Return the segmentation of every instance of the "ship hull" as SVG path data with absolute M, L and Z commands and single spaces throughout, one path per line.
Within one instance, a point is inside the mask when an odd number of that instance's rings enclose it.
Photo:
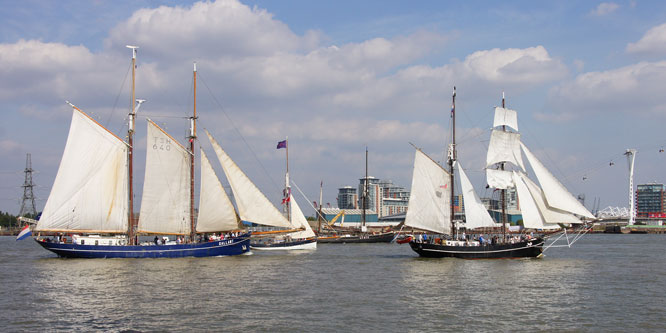
M 76 258 L 165 258 L 198 257 L 229 256 L 245 254 L 250 250 L 250 235 L 246 234 L 235 238 L 201 243 L 192 243 L 168 245 L 89 245 L 65 243 L 48 242 L 36 239 L 38 244 L 61 257 Z
M 448 257 L 466 259 L 502 259 L 525 258 L 533 258 L 540 257 L 543 251 L 544 239 L 539 238 L 528 241 L 524 241 L 512 244 L 501 244 L 477 246 L 455 246 L 427 243 L 422 243 L 414 241 L 409 242 L 410 247 L 422 257 L 441 258 Z
M 337 244 L 346 243 L 389 243 L 393 240 L 394 236 L 394 232 L 389 232 L 387 233 L 378 234 L 374 235 L 372 234 L 350 235 L 335 236 L 323 237 L 319 237 L 318 240 L 319 243 L 339 243 Z
M 299 240 L 288 242 L 284 242 L 268 244 L 260 243 L 251 243 L 251 249 L 256 250 L 263 251 L 286 250 L 313 250 L 317 248 L 317 238 L 308 238 L 310 239 Z

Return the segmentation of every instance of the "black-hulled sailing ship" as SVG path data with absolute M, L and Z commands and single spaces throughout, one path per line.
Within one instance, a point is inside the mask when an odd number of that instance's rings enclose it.
M 35 239 L 42 247 L 63 257 L 94 258 L 131 258 L 196 257 L 239 255 L 250 251 L 250 234 L 243 230 L 234 208 L 205 155 L 201 149 L 201 182 L 198 218 L 194 215 L 194 180 L 196 128 L 196 63 L 194 67 L 194 112 L 190 119 L 189 150 L 152 121 L 148 119 L 146 166 L 140 214 L 137 222 L 133 213 L 133 141 L 136 113 L 143 101 L 135 99 L 136 46 L 128 46 L 132 51 L 132 88 L 128 129 L 128 142 L 124 141 L 72 104 L 73 114 L 68 138 L 57 175 L 43 212 L 33 232 Z M 141 243 L 139 236 L 155 236 L 154 240 Z M 206 234 L 217 233 L 215 238 L 202 237 Z M 168 240 L 168 236 L 176 237 Z
M 486 162 L 486 173 L 488 186 L 501 190 L 502 214 L 500 224 L 494 221 L 474 190 L 461 165 L 457 160 L 455 137 L 455 104 L 456 92 L 454 87 L 452 101 L 452 138 L 448 150 L 448 170 L 417 148 L 415 158 L 411 192 L 405 225 L 433 233 L 411 237 L 410 247 L 422 257 L 451 257 L 469 259 L 500 258 L 528 258 L 541 257 L 545 241 L 543 236 L 532 237 L 531 234 L 506 235 L 506 214 L 505 189 L 516 188 L 525 230 L 534 230 L 540 232 L 558 230 L 561 225 L 582 224 L 581 218 L 595 218 L 592 214 L 551 174 L 520 140 L 517 123 L 517 111 L 505 108 L 504 96 L 502 100 L 502 107 L 496 107 Z M 467 233 L 459 233 L 460 228 L 454 219 L 454 175 L 456 169 L 459 173 L 465 216 L 464 229 Z M 501 235 L 469 239 L 478 227 L 484 230 L 501 230 Z M 522 160 L 521 149 L 527 158 L 541 186 L 528 178 Z
M 345 230 L 340 228 L 334 229 L 332 233 L 319 235 L 319 243 L 336 243 L 340 244 L 347 243 L 389 243 L 394 239 L 395 235 L 394 231 L 369 232 L 366 223 L 366 210 L 368 205 L 368 187 L 369 183 L 368 170 L 368 150 L 366 146 L 365 155 L 365 176 L 363 184 L 363 189 L 361 199 L 361 225 L 360 230 Z

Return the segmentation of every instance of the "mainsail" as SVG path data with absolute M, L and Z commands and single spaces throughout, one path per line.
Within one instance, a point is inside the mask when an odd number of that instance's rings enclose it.
M 555 208 L 592 219 L 596 218 L 553 176 L 533 154 L 529 151 L 525 145 L 521 143 L 521 146 L 543 190 L 548 205 Z
M 419 149 L 416 149 L 411 190 L 405 222 L 405 226 L 446 234 L 451 234 L 450 198 L 451 194 L 450 173 L 448 172 Z
M 239 228 L 237 215 L 231 202 L 211 165 L 209 159 L 201 148 L 201 179 L 199 208 L 196 229 L 197 232 L 214 232 L 234 230 Z
M 207 135 L 222 166 L 233 192 L 236 204 L 241 220 L 245 221 L 269 226 L 291 228 L 291 224 L 264 195 L 245 174 L 221 147 L 213 137 L 206 131 Z
M 142 233 L 165 234 L 177 234 L 184 235 L 190 233 L 190 152 L 153 122 L 148 119 L 146 165 L 142 201 L 138 226 L 138 232 Z
M 466 216 L 465 227 L 468 229 L 472 229 L 482 227 L 495 227 L 496 225 L 478 196 L 463 169 L 462 165 L 458 162 L 456 162 L 458 167 L 464 204 L 465 218 Z
M 128 194 L 127 145 L 119 138 L 100 125 L 79 109 L 73 107 L 73 115 L 67 142 L 53 187 L 35 231 L 67 232 L 71 231 L 86 232 L 115 233 L 126 232 L 128 228 Z

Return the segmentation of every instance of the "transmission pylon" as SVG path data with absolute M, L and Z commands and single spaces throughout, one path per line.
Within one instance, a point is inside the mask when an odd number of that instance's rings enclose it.
M 24 216 L 29 213 L 33 219 L 36 215 L 35 200 L 33 189 L 35 186 L 32 180 L 32 176 L 33 170 L 31 166 L 31 155 L 29 152 L 26 157 L 26 167 L 24 171 L 25 175 L 24 183 L 22 186 L 24 191 L 19 216 Z

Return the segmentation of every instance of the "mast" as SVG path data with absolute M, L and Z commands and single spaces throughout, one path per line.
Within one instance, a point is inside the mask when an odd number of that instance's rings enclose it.
M 500 193 L 501 197 L 501 216 L 502 230 L 503 240 L 506 241 L 506 191 L 505 189 L 501 189 Z M 502 108 L 505 108 L 505 96 L 503 91 L 502 94 Z M 505 163 L 501 161 L 500 166 L 500 170 L 505 170 Z M 502 131 L 506 131 L 506 126 L 502 124 Z
M 366 145 L 365 158 L 365 178 L 363 190 L 363 202 L 362 204 L 363 208 L 362 213 L 362 227 L 361 225 L 362 230 L 365 229 L 366 223 L 366 206 L 367 202 L 368 186 L 368 149 Z
M 323 189 L 323 179 L 320 184 L 320 191 L 319 202 L 318 213 L 319 211 L 318 218 L 318 233 L 321 233 L 321 229 L 322 209 Z
M 141 103 L 140 101 L 135 109 L 135 82 L 136 60 L 138 46 L 126 45 L 126 47 L 132 50 L 132 84 L 130 104 L 130 110 L 128 124 L 128 172 L 129 176 L 128 193 L 129 198 L 128 215 L 128 235 L 130 245 L 136 245 L 135 234 L 135 230 L 133 208 L 133 135 L 135 131 L 135 120 L 136 112 Z
M 197 74 L 196 61 L 193 65 L 193 115 L 190 119 L 190 135 L 189 137 L 190 149 L 190 219 L 191 225 L 190 238 L 193 243 L 196 237 L 196 230 L 194 208 L 194 203 L 195 173 L 195 157 L 194 144 L 196 137 L 196 121 L 197 117 L 196 112 L 196 82 Z
M 449 147 L 449 156 L 448 161 L 450 172 L 450 183 L 451 189 L 450 205 L 451 227 L 451 231 L 454 240 L 457 236 L 457 232 L 454 220 L 455 215 L 454 204 L 454 161 L 456 160 L 455 137 L 455 107 L 456 89 L 455 85 L 453 89 L 452 100 L 452 107 L 451 111 L 452 125 L 452 139 L 451 144 Z
M 289 173 L 288 152 L 288 135 L 285 140 L 286 162 L 285 186 L 285 202 L 286 206 L 287 218 L 291 224 L 291 206 L 290 202 L 291 198 L 290 188 Z

